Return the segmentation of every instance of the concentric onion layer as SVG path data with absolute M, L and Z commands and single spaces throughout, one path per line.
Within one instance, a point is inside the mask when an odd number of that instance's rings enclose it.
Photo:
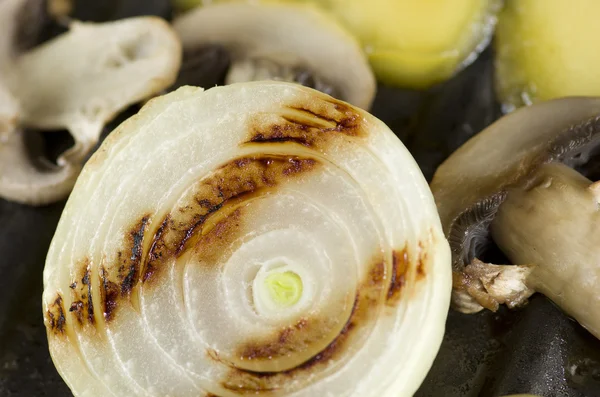
M 51 247 L 44 274 L 44 311 L 51 353 L 58 370 L 77 396 L 236 396 L 242 395 L 345 396 L 411 396 L 426 375 L 441 341 L 450 293 L 449 252 L 428 186 L 411 156 L 388 128 L 368 113 L 313 90 L 288 83 L 258 82 L 202 90 L 188 86 L 153 101 L 114 131 L 86 166 L 68 202 Z

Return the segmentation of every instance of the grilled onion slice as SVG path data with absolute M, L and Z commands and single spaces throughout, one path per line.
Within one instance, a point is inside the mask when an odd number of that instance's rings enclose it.
M 450 254 L 428 185 L 408 151 L 384 124 L 364 111 L 307 87 L 285 82 L 251 82 L 203 90 L 187 86 L 149 102 L 142 110 L 115 130 L 86 165 L 67 204 L 51 246 L 44 274 L 44 313 L 52 359 L 76 396 L 408 396 L 415 392 L 430 367 L 441 342 L 451 289 Z

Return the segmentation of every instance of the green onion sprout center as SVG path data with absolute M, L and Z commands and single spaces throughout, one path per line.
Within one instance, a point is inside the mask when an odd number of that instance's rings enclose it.
M 277 306 L 284 307 L 289 307 L 295 305 L 301 298 L 303 290 L 303 285 L 301 277 L 297 274 L 291 271 L 286 271 L 284 272 L 273 272 L 264 279 L 264 283 L 265 287 L 268 292 L 271 299 Z

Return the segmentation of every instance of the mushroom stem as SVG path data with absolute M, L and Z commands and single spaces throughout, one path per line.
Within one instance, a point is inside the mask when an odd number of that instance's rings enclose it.
M 302 84 L 310 88 L 314 88 L 329 95 L 340 97 L 340 93 L 335 89 L 333 85 L 314 74 L 307 69 L 304 69 L 300 66 L 296 66 L 281 64 L 267 58 L 253 58 L 251 59 L 244 59 L 233 62 L 229 71 L 226 77 L 226 84 L 265 80 L 275 80 Z
M 596 336 L 600 338 L 600 291 L 598 287 L 600 280 L 600 216 L 597 184 L 565 165 L 552 163 L 542 165 L 523 184 L 510 189 L 491 226 L 492 238 L 513 264 L 535 264 L 530 274 L 524 282 L 528 287 L 547 296 Z
M 465 267 L 462 273 L 454 272 L 453 276 L 453 308 L 464 313 L 476 313 L 484 308 L 496 312 L 501 304 L 505 304 L 511 309 L 525 304 L 527 300 L 535 291 L 527 286 L 526 281 L 535 267 L 528 265 L 499 265 L 483 262 L 476 258 L 471 263 Z
M 317 90 L 367 110 L 371 105 L 376 89 L 376 81 L 360 43 L 326 11 L 312 4 L 284 4 L 273 2 L 215 2 L 215 4 L 198 7 L 176 18 L 172 23 L 181 39 L 185 53 L 192 53 L 203 47 L 217 45 L 226 51 L 231 63 L 225 79 L 226 84 L 265 80 L 274 80 L 298 83 Z

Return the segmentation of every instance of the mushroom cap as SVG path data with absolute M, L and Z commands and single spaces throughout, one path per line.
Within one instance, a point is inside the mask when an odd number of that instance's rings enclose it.
M 552 151 L 556 149 L 552 144 L 560 135 L 568 144 L 570 134 L 576 133 L 568 127 L 600 114 L 600 98 L 582 97 L 570 97 L 544 102 L 520 109 L 502 118 L 468 141 L 442 163 L 436 172 L 431 184 L 444 230 L 448 234 L 456 218 L 464 211 L 485 198 L 493 196 L 527 175 L 536 165 L 554 160 Z
M 339 90 L 341 99 L 366 110 L 370 107 L 376 90 L 376 82 L 365 55 L 356 39 L 319 9 L 311 5 L 223 3 L 200 7 L 174 20 L 174 28 L 178 33 L 186 50 L 218 43 L 231 53 L 232 63 L 250 58 L 266 58 L 280 64 L 292 66 L 297 65 L 305 67 Z

